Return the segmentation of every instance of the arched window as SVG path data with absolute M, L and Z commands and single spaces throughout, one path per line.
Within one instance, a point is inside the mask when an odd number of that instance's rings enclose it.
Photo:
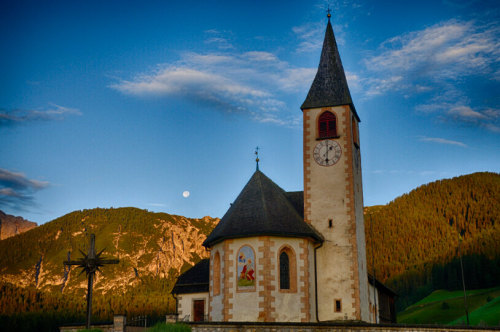
M 290 269 L 289 258 L 286 252 L 284 251 L 280 254 L 279 258 L 280 270 L 280 289 L 290 289 Z
M 319 138 L 326 138 L 337 137 L 336 118 L 336 116 L 332 113 L 328 111 L 326 111 L 321 114 L 318 120 Z
M 213 295 L 215 296 L 220 294 L 220 277 L 221 273 L 220 268 L 220 256 L 218 251 L 217 251 L 214 256 L 213 263 Z
M 296 256 L 294 251 L 289 245 L 283 245 L 278 252 L 277 258 L 279 264 L 278 264 L 279 286 L 279 290 L 282 292 L 288 292 L 293 293 L 297 291 L 297 267 Z

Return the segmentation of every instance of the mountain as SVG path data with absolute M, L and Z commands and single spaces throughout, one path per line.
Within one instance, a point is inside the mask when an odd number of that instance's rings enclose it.
M 13 297 L 44 299 L 43 311 L 66 309 L 71 310 L 84 306 L 87 281 L 85 274 L 80 275 L 80 269 L 64 267 L 63 261 L 82 257 L 80 250 L 87 253 L 90 233 L 96 234 L 96 251 L 104 249 L 103 256 L 117 258 L 121 261 L 116 265 L 107 265 L 102 268 L 103 274 L 98 273 L 94 285 L 94 306 L 97 317 L 108 317 L 114 311 L 140 311 L 150 313 L 158 309 L 164 313 L 168 307 L 173 310 L 173 300 L 169 292 L 179 274 L 203 258 L 208 257 L 208 252 L 200 245 L 219 221 L 215 218 L 206 217 L 199 219 L 195 219 L 161 213 L 155 213 L 134 208 L 115 208 L 105 209 L 97 208 L 92 210 L 75 211 L 17 236 L 0 241 L 0 286 L 4 284 L 0 297 L 0 313 L 11 314 L 21 311 L 31 311 L 40 309 L 35 300 L 12 303 L 1 294 L 5 292 L 10 292 Z
M 0 240 L 20 234 L 38 226 L 35 222 L 33 222 L 26 220 L 21 217 L 12 216 L 7 214 L 0 210 Z
M 495 283 L 489 280 L 496 280 L 496 285 L 500 285 L 500 218 L 500 174 L 483 172 L 433 182 L 419 187 L 384 206 L 365 207 L 365 223 L 367 258 L 370 271 L 399 293 L 399 310 L 434 291 L 445 286 L 450 290 L 461 286 L 459 251 L 464 257 L 464 267 L 467 287 L 493 287 Z

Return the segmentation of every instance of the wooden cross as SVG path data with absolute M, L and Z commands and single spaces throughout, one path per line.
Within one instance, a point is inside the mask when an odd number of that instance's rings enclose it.
M 79 250 L 83 256 L 83 257 L 77 260 L 73 261 L 68 260 L 63 262 L 67 266 L 75 265 L 83 269 L 80 274 L 86 272 L 88 279 L 87 308 L 87 317 L 86 328 L 90 330 L 92 296 L 93 282 L 96 271 L 103 272 L 99 269 L 106 264 L 118 264 L 120 260 L 116 259 L 106 259 L 103 257 L 101 255 L 105 249 L 96 254 L 95 247 L 95 234 L 91 234 L 90 239 L 90 243 L 89 247 L 88 254 L 86 254 L 81 250 Z

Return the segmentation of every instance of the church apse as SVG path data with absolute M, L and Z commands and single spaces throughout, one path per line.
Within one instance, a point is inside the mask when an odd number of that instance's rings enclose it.
M 219 247 L 224 247 L 234 253 L 231 259 L 227 261 L 227 268 L 221 267 L 229 275 L 233 275 L 234 282 L 225 284 L 230 288 L 224 290 L 219 296 L 211 294 L 210 298 L 212 311 L 210 319 L 216 321 L 308 322 L 313 315 L 313 304 L 314 296 L 311 292 L 311 287 L 313 271 L 307 260 L 299 259 L 309 256 L 313 249 L 312 243 L 307 239 L 265 236 L 259 236 L 241 239 L 233 239 L 228 243 L 215 245 L 214 250 L 220 251 Z M 282 289 L 279 276 L 280 260 L 280 253 L 288 253 L 290 274 L 287 289 Z M 226 311 L 226 315 L 220 313 Z

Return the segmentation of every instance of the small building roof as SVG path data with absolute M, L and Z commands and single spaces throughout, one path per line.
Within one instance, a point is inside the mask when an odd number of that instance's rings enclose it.
M 329 19 L 326 30 L 320 60 L 316 75 L 306 98 L 301 107 L 302 110 L 306 109 L 337 106 L 344 105 L 350 105 L 359 122 L 359 118 L 355 110 L 350 93 L 336 42 L 334 35 L 332 26 Z
M 392 297 L 397 297 L 397 293 L 396 292 L 385 285 L 380 281 L 378 279 L 374 278 L 372 274 L 368 273 L 368 278 L 369 284 L 370 284 L 380 291 L 383 292 Z
M 287 193 L 261 172 L 257 170 L 243 189 L 235 201 L 212 232 L 202 244 L 206 247 L 211 247 L 215 244 L 225 239 L 267 235 L 286 237 L 298 237 L 309 238 L 317 242 L 323 242 L 323 237 L 312 226 L 303 220 L 303 196 L 302 192 Z
M 209 292 L 209 259 L 203 259 L 188 270 L 179 276 L 176 283 L 173 288 L 171 292 L 173 294 L 185 294 L 190 293 Z

